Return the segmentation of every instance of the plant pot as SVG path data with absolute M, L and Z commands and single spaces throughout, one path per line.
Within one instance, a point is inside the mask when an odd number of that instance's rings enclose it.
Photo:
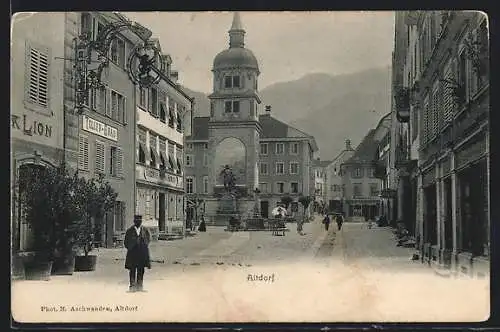
M 51 273 L 52 267 L 52 261 L 39 260 L 35 259 L 24 262 L 25 278 L 27 280 L 50 280 Z
M 81 272 L 91 271 L 95 271 L 96 267 L 97 260 L 97 256 L 95 255 L 88 255 L 86 256 L 75 256 L 75 258 L 74 271 Z
M 22 257 L 16 254 L 15 253 L 12 257 L 11 268 L 11 279 L 14 280 L 21 280 L 25 279 L 25 270 Z
M 54 275 L 72 275 L 74 271 L 75 267 L 75 256 L 72 252 L 68 254 L 61 256 L 63 257 L 58 257 L 54 259 L 52 266 L 51 274 Z

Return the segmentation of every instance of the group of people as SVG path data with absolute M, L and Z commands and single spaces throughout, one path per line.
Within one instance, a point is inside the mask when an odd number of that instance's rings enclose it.
M 324 218 L 322 222 L 324 224 L 326 232 L 327 231 L 329 230 L 329 226 L 333 218 L 336 222 L 338 227 L 338 230 L 341 230 L 343 222 L 344 222 L 344 218 L 342 214 L 338 214 L 333 216 L 331 220 L 329 213 L 325 214 Z

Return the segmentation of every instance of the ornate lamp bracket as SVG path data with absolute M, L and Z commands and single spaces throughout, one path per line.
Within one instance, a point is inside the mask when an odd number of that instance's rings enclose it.
M 142 40 L 132 51 L 127 62 L 127 70 L 131 79 L 134 83 L 146 88 L 159 82 L 165 70 L 165 60 L 157 47 L 150 39 L 152 32 L 139 24 L 122 17 L 118 20 L 108 23 L 98 34 L 93 41 L 89 32 L 84 33 L 74 40 L 75 57 L 75 64 L 74 64 L 76 83 L 75 92 L 76 110 L 81 113 L 86 105 L 89 103 L 89 94 L 92 89 L 98 89 L 102 87 L 102 73 L 104 69 L 109 66 L 109 59 L 108 55 L 113 41 L 121 31 L 127 30 L 133 33 Z

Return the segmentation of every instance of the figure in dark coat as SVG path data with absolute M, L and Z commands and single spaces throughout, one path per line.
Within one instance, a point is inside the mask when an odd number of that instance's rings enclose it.
M 343 221 L 344 223 L 344 218 L 342 214 L 338 214 L 340 215 L 337 215 L 336 220 L 338 226 L 338 230 L 340 231 L 342 227 Z
M 134 218 L 134 225 L 127 229 L 124 240 L 124 244 L 127 249 L 127 253 L 125 263 L 125 268 L 129 270 L 130 283 L 129 290 L 133 292 L 143 290 L 143 281 L 144 271 L 146 267 L 149 269 L 151 268 L 150 258 L 148 245 L 149 245 L 151 237 L 149 230 L 143 226 L 141 226 L 142 222 L 142 216 L 137 214 Z

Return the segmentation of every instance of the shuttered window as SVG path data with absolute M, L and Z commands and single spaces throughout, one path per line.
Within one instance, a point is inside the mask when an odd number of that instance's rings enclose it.
M 442 92 L 443 90 L 443 121 L 445 124 L 452 121 L 454 108 L 455 107 L 453 95 L 453 83 L 454 79 L 453 72 L 450 64 L 444 74 L 444 82 Z
M 49 68 L 49 52 L 47 48 L 37 47 L 31 45 L 27 45 L 27 88 L 27 100 L 31 103 L 44 108 L 48 108 L 48 90 Z
M 422 135 L 422 140 L 424 144 L 428 142 L 429 132 L 429 98 L 427 97 L 424 102 L 422 128 L 423 136 Z
M 79 136 L 79 148 L 78 165 L 78 169 L 80 170 L 84 170 L 88 171 L 89 167 L 89 144 L 88 137 L 84 136 Z
M 439 127 L 439 88 L 437 84 L 434 89 L 433 88 L 431 115 L 432 113 L 431 120 L 432 122 L 430 123 L 431 129 L 431 137 L 434 138 L 436 134 L 437 135 Z
M 125 97 L 122 95 L 114 91 L 111 91 L 111 100 L 110 115 L 112 119 L 117 121 L 120 122 L 125 122 L 124 119 Z
M 96 141 L 95 150 L 95 172 L 98 173 L 104 173 L 105 171 L 105 146 L 104 142 Z
M 111 146 L 110 149 L 109 162 L 110 160 L 109 167 L 109 171 L 110 175 L 117 177 L 122 177 L 123 173 L 123 153 L 120 147 Z

